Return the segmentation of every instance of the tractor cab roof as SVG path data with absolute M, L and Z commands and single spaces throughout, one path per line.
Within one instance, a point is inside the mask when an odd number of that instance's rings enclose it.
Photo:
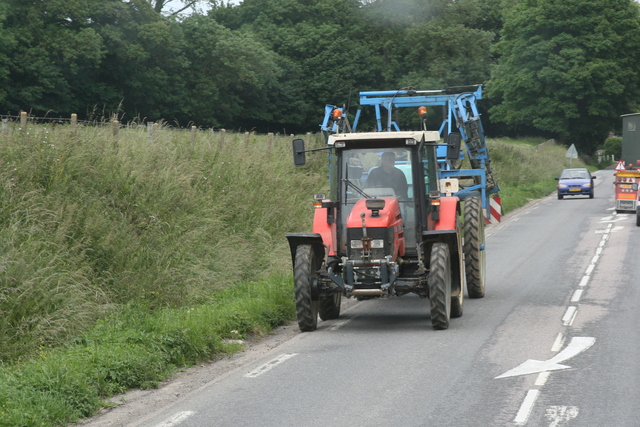
M 437 143 L 440 139 L 440 135 L 438 131 L 403 131 L 399 132 L 377 132 L 355 133 L 334 134 L 329 136 L 327 143 L 329 146 L 344 147 L 347 143 L 350 148 L 361 146 L 371 146 L 373 142 L 377 146 L 381 146 L 415 145 L 423 140 L 426 142 Z

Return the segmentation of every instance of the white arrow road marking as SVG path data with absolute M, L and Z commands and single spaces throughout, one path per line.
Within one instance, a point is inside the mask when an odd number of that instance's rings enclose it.
M 297 355 L 297 353 L 293 353 L 289 354 L 283 354 L 268 362 L 251 371 L 244 375 L 244 377 L 249 378 L 254 378 L 262 374 L 263 374 L 272 369 L 276 366 Z
M 530 359 L 526 361 L 517 367 L 506 372 L 494 378 L 496 379 L 542 372 L 566 369 L 571 367 L 558 363 L 569 359 L 589 348 L 595 343 L 595 338 L 591 337 L 573 337 L 571 341 L 565 349 L 552 358 L 546 361 L 541 361 Z

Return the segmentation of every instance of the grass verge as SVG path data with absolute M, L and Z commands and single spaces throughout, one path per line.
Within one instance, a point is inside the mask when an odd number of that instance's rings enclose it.
M 23 363 L 0 367 L 0 426 L 51 426 L 68 424 L 93 414 L 105 405 L 104 399 L 131 389 L 156 387 L 158 383 L 172 375 L 177 367 L 190 366 L 204 360 L 211 360 L 239 350 L 243 345 L 235 343 L 249 334 L 267 334 L 276 326 L 291 320 L 295 314 L 291 278 L 281 277 L 273 280 L 247 283 L 219 292 L 215 303 L 149 312 L 148 307 L 132 304 L 112 313 L 83 335 L 62 347 L 42 349 L 37 357 Z

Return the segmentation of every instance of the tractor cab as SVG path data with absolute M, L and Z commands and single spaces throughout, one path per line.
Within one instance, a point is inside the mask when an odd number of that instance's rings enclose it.
M 327 143 L 335 148 L 335 177 L 332 184 L 332 200 L 337 201 L 337 256 L 347 256 L 351 258 L 363 258 L 363 248 L 367 247 L 367 239 L 371 239 L 371 258 L 383 259 L 388 256 L 394 264 L 399 257 L 417 256 L 418 235 L 423 230 L 428 230 L 428 218 L 435 208 L 429 201 L 429 192 L 432 191 L 432 199 L 439 200 L 436 153 L 437 132 L 396 132 L 368 134 L 366 138 L 356 138 L 360 134 L 332 135 Z

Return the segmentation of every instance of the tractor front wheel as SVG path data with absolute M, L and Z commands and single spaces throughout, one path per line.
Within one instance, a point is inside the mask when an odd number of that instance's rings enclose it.
M 430 271 L 428 280 L 430 307 L 430 312 L 433 329 L 439 330 L 448 329 L 451 310 L 451 262 L 448 244 L 442 243 L 434 243 L 431 250 L 430 267 Z
M 294 289 L 296 301 L 296 308 L 298 324 L 301 331 L 312 331 L 317 328 L 318 306 L 318 301 L 312 299 L 312 286 L 318 267 L 315 255 L 311 245 L 299 245 L 296 250 L 294 270 Z
M 329 320 L 338 318 L 340 314 L 341 304 L 341 300 L 342 294 L 339 293 L 325 297 L 321 297 L 318 302 L 318 307 L 319 315 L 322 320 Z
M 484 247 L 485 243 L 484 222 L 484 217 L 480 198 L 475 196 L 465 199 L 464 206 L 464 251 L 466 274 L 467 290 L 470 298 L 482 298 L 485 294 L 486 264 L 486 260 Z

